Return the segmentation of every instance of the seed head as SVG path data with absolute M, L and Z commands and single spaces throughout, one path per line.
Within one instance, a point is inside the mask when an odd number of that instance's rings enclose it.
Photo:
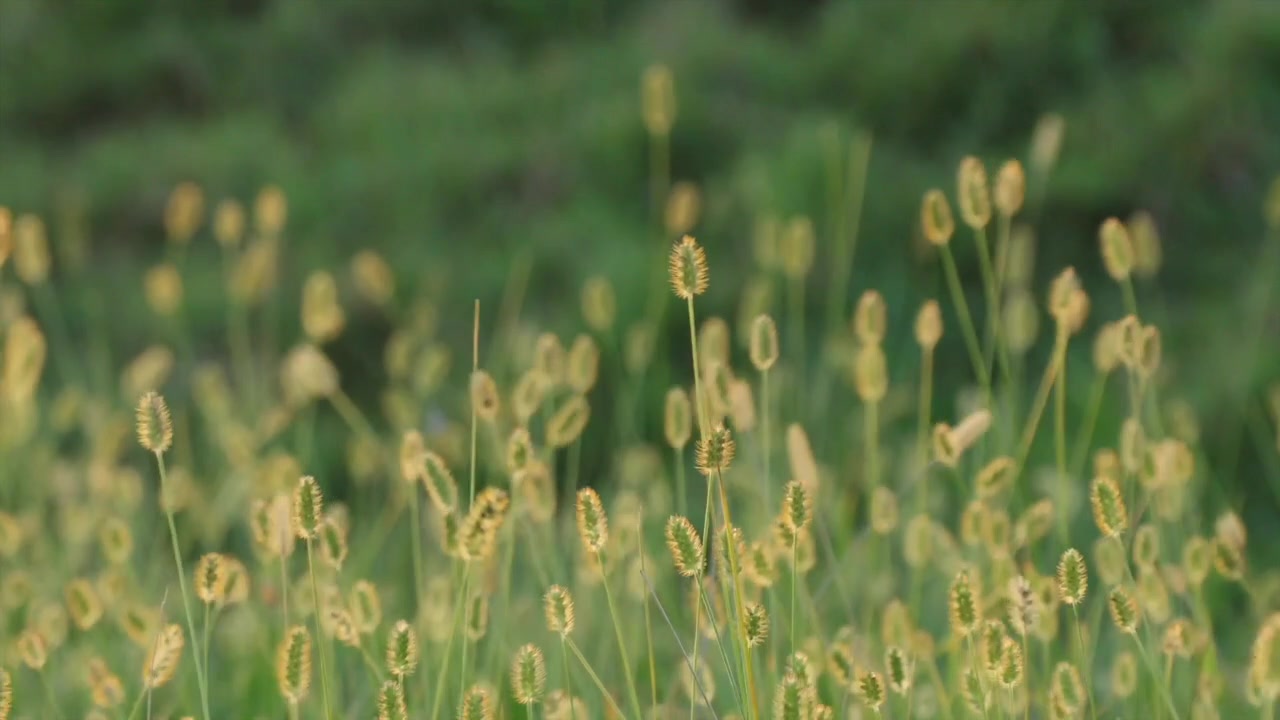
M 1194 586 L 1199 587 L 1208 576 L 1213 564 L 1213 551 L 1211 541 L 1199 536 L 1193 536 L 1187 540 L 1183 548 L 1183 568 L 1186 573 L 1188 581 Z
M 896 529 L 899 521 L 899 504 L 896 494 L 887 486 L 877 486 L 872 490 L 869 503 L 869 510 L 871 518 L 871 525 L 873 532 L 882 535 L 888 535 Z
M 784 493 L 782 519 L 790 530 L 797 533 L 807 527 L 812 517 L 812 506 L 810 496 L 804 485 L 797 481 L 793 480 L 788 482 L 784 489 Z
M 579 533 L 585 548 L 592 553 L 599 553 L 604 547 L 608 539 L 608 519 L 599 496 L 593 488 L 582 488 L 577 495 L 576 511 Z
M 1105 220 L 1100 227 L 1099 234 L 1102 255 L 1107 272 L 1115 281 L 1122 281 L 1129 277 L 1134 265 L 1134 251 L 1129 232 L 1122 222 L 1116 218 L 1112 217 Z
M 1087 702 L 1087 696 L 1079 672 L 1075 666 L 1067 662 L 1063 661 L 1057 664 L 1052 673 L 1050 693 L 1055 702 L 1073 715 L 1084 707 Z
M 974 230 L 984 229 L 989 222 L 991 215 L 991 199 L 986 171 L 981 161 L 977 157 L 969 156 L 962 160 L 957 173 L 957 198 L 961 219 Z
M 574 395 L 553 414 L 546 425 L 546 444 L 555 449 L 567 447 L 578 439 L 584 430 L 590 417 L 590 407 L 586 399 L 580 395 Z
M 796 281 L 807 275 L 812 267 L 815 255 L 815 232 L 813 222 L 807 217 L 793 217 L 787 224 L 779 239 L 778 247 L 783 275 Z
M 319 537 L 324 518 L 323 511 L 323 498 L 318 483 L 313 476 L 302 476 L 294 491 L 293 498 L 291 521 L 293 531 L 299 539 L 315 539 Z
M 658 64 L 647 67 L 642 77 L 641 92 L 642 115 L 647 132 L 652 136 L 665 136 L 669 134 L 675 118 L 676 110 L 676 101 L 672 71 L 665 65 Z
M 793 673 L 786 673 L 775 691 L 773 707 L 773 720 L 811 720 L 816 701 L 816 692 L 813 686 Z
M 39 286 L 47 281 L 52 261 L 45 224 L 39 217 L 31 214 L 24 214 L 17 217 L 12 228 L 14 269 L 17 276 L 24 283 L 30 286 Z
M 1108 608 L 1112 618 L 1117 627 L 1123 632 L 1130 634 L 1136 633 L 1136 628 L 1140 619 L 1138 607 L 1129 591 L 1122 586 L 1116 586 L 1108 596 Z
M 885 692 L 883 682 L 879 672 L 867 671 L 860 675 L 857 682 L 857 693 L 867 707 L 878 713 L 885 700 Z
M 879 345 L 884 339 L 887 323 L 887 311 L 883 296 L 877 290 L 867 290 L 860 297 L 855 310 L 853 326 L 855 338 L 861 343 L 868 345 Z
M 1151 523 L 1145 523 L 1138 527 L 1134 534 L 1132 554 L 1134 563 L 1137 567 L 1154 569 L 1159 559 L 1160 551 L 1160 536 L 1157 527 Z
M 571 593 L 561 585 L 553 585 L 544 596 L 544 600 L 546 620 L 549 631 L 559 633 L 563 638 L 571 634 L 575 626 L 574 602 Z
M 513 659 L 511 672 L 513 694 L 519 704 L 528 706 L 540 702 L 544 696 L 546 689 L 546 673 L 544 657 L 541 650 L 535 644 L 525 644 L 517 650 Z
M 463 558 L 470 561 L 481 561 L 491 557 L 496 546 L 498 533 L 505 521 L 510 502 L 509 494 L 504 490 L 492 486 L 484 489 L 476 497 L 475 501 L 459 529 L 459 540 Z
M 459 720 L 494 720 L 494 713 L 491 694 L 485 686 L 476 685 L 468 689 L 464 695 L 459 712 Z
M 705 551 L 700 535 L 687 518 L 673 515 L 668 520 L 665 533 L 668 546 L 671 552 L 674 564 L 680 575 L 687 577 L 696 577 L 703 572 L 705 565 Z
M 942 336 L 943 328 L 941 313 L 938 303 L 934 300 L 927 300 L 921 307 L 917 314 L 914 327 L 915 337 L 917 342 L 925 352 L 932 352 L 936 347 Z
M 0 667 L 0 720 L 8 720 L 11 713 L 13 704 L 12 681 L 11 674 L 6 670 Z
M 887 361 L 881 345 L 864 345 L 858 349 L 854 358 L 853 375 L 855 389 L 861 401 L 867 404 L 875 404 L 883 400 L 888 388 Z
M 33 670 L 40 671 L 45 665 L 48 659 L 48 643 L 46 639 L 40 632 L 33 628 L 28 628 L 19 635 L 17 641 L 17 649 L 18 655 L 22 662 Z
M 1159 232 L 1154 219 L 1150 213 L 1143 210 L 1139 210 L 1131 216 L 1127 224 L 1134 252 L 1134 262 L 1133 271 L 1143 277 L 1151 277 L 1158 271 L 1162 261 L 1162 250 Z
M 889 688 L 894 692 L 905 697 L 910 690 L 913 681 L 914 663 L 905 651 L 898 647 L 892 646 L 886 650 L 884 661 Z
M 222 588 L 222 569 L 221 557 L 219 553 L 207 553 L 201 557 L 196 566 L 194 573 L 194 583 L 197 596 L 206 604 L 211 604 L 219 601 Z
M 980 676 L 973 668 L 969 667 L 965 669 L 962 679 L 961 693 L 965 703 L 974 714 L 985 715 L 989 704 L 989 698 Z
M 705 251 L 691 235 L 686 235 L 674 245 L 670 256 L 669 265 L 670 282 L 677 297 L 684 300 L 690 300 L 706 291 L 709 281 L 709 273 Z
M 701 194 L 697 185 L 687 181 L 679 181 L 673 185 L 667 199 L 664 211 L 664 219 L 667 232 L 672 236 L 678 236 L 689 232 L 696 226 L 701 210 L 702 203 Z
M 221 558 L 220 585 L 218 593 L 222 605 L 230 605 L 245 601 L 248 597 L 250 589 L 250 579 L 248 571 L 243 562 L 236 557 L 223 554 Z
M 1093 479 L 1090 490 L 1090 501 L 1095 522 L 1101 533 L 1109 537 L 1118 537 L 1128 528 L 1128 517 L 1124 499 L 1114 479 L 1108 476 L 1098 476 Z
M 517 427 L 508 438 L 506 452 L 506 463 L 508 472 L 513 476 L 517 475 L 536 459 L 531 437 L 526 427 Z
M 979 498 L 986 500 L 994 498 L 1012 485 L 1017 470 L 1014 460 L 1007 456 L 1000 456 L 991 461 L 979 471 L 975 481 L 976 491 Z
M 1022 680 L 1024 667 L 1024 658 L 1021 645 L 1007 636 L 1003 642 L 1001 657 L 996 676 L 1001 686 L 1008 690 L 1013 688 L 1020 684 Z
M 1241 547 L 1218 536 L 1212 542 L 1212 557 L 1214 569 L 1224 578 L 1229 580 L 1238 581 L 1242 579 L 1244 575 L 1245 560 Z
M 769 629 L 769 620 L 767 612 L 762 604 L 758 602 L 750 602 L 744 607 L 743 630 L 749 647 L 756 647 L 763 644 L 768 637 Z
M 458 487 L 453 475 L 444 459 L 438 454 L 429 450 L 425 450 L 422 456 L 422 467 L 421 478 L 428 497 L 439 513 L 446 514 L 457 508 L 458 504 Z
M 378 720 L 408 720 L 409 716 L 401 683 L 391 680 L 386 680 L 379 688 L 377 698 Z
M 1025 636 L 1035 627 L 1039 619 L 1042 608 L 1041 604 L 1029 581 L 1022 575 L 1017 575 L 1009 581 L 1009 616 L 1010 624 L 1018 635 Z
M 942 246 L 949 242 L 954 231 L 954 222 L 950 206 L 944 193 L 937 189 L 932 189 L 924 194 L 921 209 L 921 228 L 926 239 L 935 246 Z
M 79 630 L 88 630 L 98 623 L 103 614 L 103 608 L 101 600 L 93 585 L 87 579 L 77 578 L 69 583 L 65 590 L 65 597 L 69 616 Z
M 1110 673 L 1112 693 L 1119 699 L 1125 699 L 1132 695 L 1136 689 L 1138 681 L 1138 670 L 1137 661 L 1132 652 L 1125 650 L 1116 655 L 1113 661 Z
M 753 366 L 759 371 L 764 372 L 772 368 L 776 362 L 779 354 L 778 338 L 776 325 L 772 317 L 767 314 L 759 314 L 754 320 L 751 327 L 749 355 Z
M 306 697 L 311 681 L 311 638 L 307 629 L 299 625 L 295 625 L 288 630 L 277 651 L 276 662 L 276 677 L 281 693 L 290 704 L 297 705 Z
M 724 425 L 719 425 L 708 434 L 697 441 L 696 468 L 705 476 L 726 471 L 731 465 L 735 455 L 736 447 L 730 431 Z
M 1015 159 L 1009 159 L 1001 166 L 997 174 L 994 191 L 996 209 L 1005 219 L 1016 215 L 1021 208 L 1025 197 L 1025 175 L 1021 163 Z
M 691 404 L 688 395 L 683 388 L 673 387 L 667 392 L 664 405 L 664 433 L 667 443 L 674 449 L 682 449 L 687 443 L 691 436 L 693 426 Z
M 576 337 L 570 348 L 568 357 L 567 380 L 569 387 L 579 394 L 584 395 L 594 387 L 598 378 L 599 356 L 599 349 L 595 341 L 591 336 L 583 334 Z
M 1064 552 L 1057 567 L 1057 586 L 1060 599 L 1068 605 L 1076 606 L 1082 603 L 1087 592 L 1088 582 L 1087 568 L 1083 555 L 1074 547 Z
M 470 381 L 470 396 L 472 409 L 480 419 L 490 422 L 496 420 L 500 407 L 500 396 L 495 382 L 490 374 L 483 370 L 477 370 L 472 373 Z
M 949 595 L 949 611 L 952 630 L 957 636 L 964 637 L 975 631 L 981 621 L 981 603 L 968 570 L 961 570 L 956 576 L 951 585 Z
M 171 447 L 173 439 L 173 430 L 171 417 L 167 404 L 162 396 L 152 391 L 146 393 L 140 398 L 136 412 L 136 429 L 139 442 L 146 450 L 158 454 L 164 453 Z
M 346 527 L 338 522 L 331 516 L 325 518 L 321 525 L 318 539 L 320 547 L 322 560 L 330 567 L 340 571 L 348 553 L 347 534 Z
M 144 663 L 142 676 L 145 687 L 152 689 L 159 688 L 168 682 L 174 675 L 181 658 L 185 642 L 182 628 L 177 624 L 169 624 L 162 629 L 152 642 L 146 659 Z
M 581 305 L 583 317 L 588 327 L 597 332 L 604 333 L 612 328 L 616 314 L 616 301 L 613 287 L 609 280 L 602 276 L 593 276 L 584 283 L 581 295 Z
M 214 211 L 213 224 L 214 236 L 219 245 L 225 248 L 233 248 L 239 245 L 243 238 L 245 223 L 245 213 L 242 205 L 238 201 L 226 199 L 219 202 Z
M 397 678 L 402 678 L 412 676 L 418 664 L 419 651 L 416 633 L 410 624 L 404 620 L 399 620 L 392 627 L 388 636 L 386 652 L 386 663 L 389 674 Z

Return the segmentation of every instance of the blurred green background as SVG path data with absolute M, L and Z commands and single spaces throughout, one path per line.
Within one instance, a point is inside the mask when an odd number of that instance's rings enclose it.
M 1280 4 L 1242 0 L 1142 2 L 926 2 L 493 0 L 469 3 L 393 0 L 0 1 L 0 204 L 47 217 L 52 238 L 86 238 L 84 254 L 55 262 L 55 279 L 75 339 L 101 322 L 122 361 L 163 336 L 146 307 L 139 277 L 165 255 L 162 215 L 169 192 L 180 180 L 199 182 L 209 203 L 231 196 L 249 204 L 260 186 L 277 183 L 289 197 L 288 251 L 270 307 L 295 339 L 301 283 L 313 269 L 342 267 L 361 248 L 374 248 L 392 263 L 401 306 L 423 295 L 437 300 L 444 336 L 467 348 L 473 297 L 495 308 L 516 265 L 530 262 L 524 317 L 567 338 L 580 329 L 578 289 L 588 275 L 605 275 L 616 285 L 621 329 L 642 317 L 651 270 L 667 242 L 653 233 L 646 136 L 640 113 L 640 78 L 647 65 L 665 62 L 674 74 L 679 109 L 672 138 L 672 179 L 696 182 L 705 196 L 698 232 L 712 258 L 714 285 L 704 310 L 732 318 L 749 264 L 752 228 L 761 216 L 811 215 L 820 237 L 818 270 L 809 282 L 810 340 L 820 338 L 827 293 L 829 158 L 861 130 L 874 139 L 849 306 L 866 287 L 881 289 L 889 302 L 895 375 L 914 376 L 910 321 L 922 297 L 946 297 L 937 263 L 918 253 L 917 205 L 928 187 L 953 188 L 956 164 L 967 153 L 982 157 L 991 173 L 1007 157 L 1026 158 L 1032 130 L 1044 113 L 1060 113 L 1067 124 L 1062 154 L 1037 219 L 1041 281 L 1074 264 L 1095 304 L 1089 328 L 1121 315 L 1118 290 L 1102 271 L 1095 231 L 1105 216 L 1151 211 L 1164 244 L 1164 268 L 1138 292 L 1156 310 L 1177 392 L 1200 410 L 1208 455 L 1230 471 L 1218 488 L 1230 506 L 1276 507 L 1276 495 L 1260 478 L 1275 452 L 1240 430 L 1241 407 L 1261 414 L 1263 390 L 1280 375 L 1280 318 L 1266 301 L 1276 268 L 1259 262 L 1265 240 L 1264 195 L 1280 164 Z M 222 278 L 216 248 L 205 231 L 186 262 L 186 312 L 199 356 L 217 355 L 223 345 Z M 387 326 L 380 316 L 351 308 L 345 335 L 330 348 L 352 396 L 373 403 Z M 963 231 L 955 244 L 976 304 L 980 295 L 971 243 Z M 944 404 L 970 373 L 958 363 L 941 367 Z M 107 300 L 98 319 L 75 310 L 93 297 Z M 957 332 L 950 332 L 943 353 L 964 358 Z M 1087 369 L 1088 342 L 1081 342 L 1073 362 Z M 667 331 L 679 340 L 683 319 L 670 316 Z

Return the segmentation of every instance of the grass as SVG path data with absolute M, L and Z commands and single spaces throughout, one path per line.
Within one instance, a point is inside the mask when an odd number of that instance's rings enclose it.
M 0 267 L 5 296 L 32 297 L 39 322 L 18 311 L 4 326 L 0 455 L 33 482 L 0 485 L 0 681 L 4 717 L 295 717 L 762 718 L 889 717 L 1145 717 L 1181 720 L 1256 706 L 1268 718 L 1280 689 L 1280 630 L 1274 574 L 1250 564 L 1250 532 L 1220 495 L 1189 406 L 1169 403 L 1185 393 L 1149 308 L 1162 303 L 1131 280 L 1157 271 L 1133 224 L 1108 223 L 1101 253 L 1126 309 L 1111 317 L 1070 267 L 1038 286 L 1031 268 L 1013 266 L 1016 230 L 1034 214 L 1018 192 L 977 213 L 989 185 L 966 180 L 962 231 L 928 229 L 921 252 L 945 271 L 950 300 L 903 331 L 919 308 L 895 304 L 895 292 L 867 293 L 848 319 L 845 294 L 858 274 L 823 264 L 874 250 L 881 239 L 859 238 L 871 140 L 836 140 L 828 212 L 842 230 L 827 238 L 802 217 L 741 253 L 727 243 L 675 238 L 656 216 L 636 274 L 651 289 L 643 335 L 591 302 L 569 346 L 523 317 L 526 278 L 513 273 L 501 303 L 447 295 L 401 307 L 386 262 L 371 254 L 347 281 L 336 266 L 307 282 L 299 319 L 279 314 L 276 278 L 291 252 L 283 194 L 271 189 L 247 210 L 245 228 L 207 231 L 203 196 L 188 185 L 172 195 L 165 215 L 166 253 L 181 280 L 210 233 L 221 243 L 223 336 L 216 347 L 198 346 L 183 318 L 182 285 L 147 293 L 160 350 L 121 368 L 108 344 L 73 340 L 47 276 L 48 241 L 27 215 L 12 223 L 13 260 Z M 350 395 L 330 353 L 369 316 L 391 327 L 378 399 Z M 1038 298 L 1042 343 L 1011 341 L 1037 333 L 992 310 L 1025 295 Z M 736 326 L 713 314 L 714 298 L 763 284 L 786 292 L 746 297 Z M 806 352 L 808 296 L 826 288 L 824 333 Z M 981 289 L 966 288 L 952 249 L 980 255 Z M 655 188 L 669 185 L 665 128 L 649 160 Z M 965 398 L 948 408 L 934 372 L 964 376 Z M 1031 172 L 1026 197 L 1044 198 L 1053 163 Z M 451 348 L 441 324 L 469 325 L 470 347 Z M 1280 418 L 1249 415 L 1247 429 L 1269 440 Z M 926 227 L 955 192 L 930 193 Z M 587 451 L 602 442 L 614 452 L 604 471 Z M 199 635 L 189 587 L 205 602 Z M 127 442 L 136 396 L 139 449 Z M 1087 408 L 1067 402 L 1078 387 L 1090 389 Z M 1109 669 L 1123 658 L 1133 677 L 1117 681 Z M 668 404 L 660 433 L 646 411 Z M 667 263 L 671 288 L 650 282 Z M 1095 344 L 1088 366 L 1071 349 Z M 1258 445 L 1274 469 L 1278 446 Z

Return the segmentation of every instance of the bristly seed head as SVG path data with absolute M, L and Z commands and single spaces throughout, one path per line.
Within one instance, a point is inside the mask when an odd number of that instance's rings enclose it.
M 535 644 L 527 644 L 520 647 L 515 654 L 511 668 L 513 694 L 519 704 L 527 706 L 540 702 L 544 696 L 546 689 L 546 673 L 544 657 L 541 650 Z
M 140 398 L 136 412 L 136 431 L 140 445 L 145 449 L 156 454 L 162 454 L 172 446 L 173 436 L 173 428 L 170 412 L 164 397 L 152 391 L 146 393 Z
M 1136 633 L 1136 628 L 1140 619 L 1138 607 L 1131 594 L 1122 586 L 1114 587 L 1108 597 L 1108 608 L 1115 624 L 1121 631 L 1130 634 Z
M 1123 496 L 1114 479 L 1108 476 L 1098 476 L 1092 481 L 1090 491 L 1090 501 L 1096 525 L 1104 536 L 1118 537 L 1128 528 L 1128 516 Z
M 691 404 L 688 394 L 683 388 L 673 387 L 667 392 L 664 405 L 664 432 L 665 438 L 670 447 L 678 450 L 683 449 L 688 442 L 692 434 L 693 425 Z
M 984 229 L 991 219 L 991 199 L 986 170 L 982 162 L 977 157 L 969 156 L 963 159 L 959 167 L 957 177 L 957 192 L 958 204 L 962 220 L 974 230 Z
M 418 644 L 416 634 L 411 625 L 406 620 L 399 620 L 393 626 L 388 636 L 386 654 L 386 663 L 389 673 L 396 678 L 410 677 L 414 672 L 418 663 Z
M 769 631 L 769 620 L 767 612 L 762 604 L 758 602 L 750 602 L 744 607 L 743 630 L 749 647 L 756 647 L 763 644 L 767 639 Z
M 1088 575 L 1086 563 L 1082 554 L 1074 548 L 1070 548 L 1063 553 L 1057 568 L 1057 587 L 1060 599 L 1068 605 L 1077 606 L 1084 600 L 1088 586 Z
M 199 599 L 206 604 L 212 604 L 220 600 L 223 588 L 221 555 L 217 553 L 207 553 L 200 558 L 197 564 L 194 575 L 196 593 Z
M 670 282 L 677 297 L 684 300 L 690 300 L 706 291 L 709 281 L 709 274 L 705 251 L 692 236 L 686 235 L 672 247 L 669 264 Z
M 574 602 L 571 594 L 564 586 L 554 585 L 547 590 L 544 599 L 546 620 L 549 631 L 560 634 L 563 638 L 571 634 L 575 626 L 575 619 Z
M 291 520 L 294 533 L 301 539 L 317 539 L 324 521 L 323 510 L 323 497 L 317 481 L 313 476 L 302 476 L 294 491 Z
M 378 720 L 408 720 L 408 713 L 402 685 L 394 680 L 388 680 L 383 682 L 378 691 L 377 698 Z
M 599 553 L 605 546 L 608 540 L 608 519 L 598 494 L 594 489 L 589 487 L 580 489 L 577 496 L 576 512 L 579 534 L 586 549 L 592 553 Z
M 924 236 L 932 245 L 941 246 L 949 242 L 954 231 L 954 222 L 949 203 L 944 193 L 937 189 L 930 189 L 923 197 L 921 208 L 921 226 Z
M 704 545 L 698 532 L 687 518 L 673 515 L 668 520 L 665 533 L 668 546 L 671 552 L 674 564 L 680 575 L 687 577 L 696 577 L 704 571 L 705 563 Z
M 800 482 L 793 480 L 787 483 L 784 489 L 783 511 L 782 517 L 789 530 L 796 533 L 806 528 L 812 517 L 812 504 L 808 491 Z
M 952 582 L 949 595 L 949 609 L 952 628 L 956 635 L 964 637 L 975 631 L 981 620 L 981 605 L 968 570 L 961 570 Z
M 700 473 L 707 476 L 726 471 L 730 466 L 735 456 L 736 447 L 730 431 L 724 425 L 719 425 L 704 437 L 698 440 L 696 456 L 696 466 Z
M 778 338 L 776 325 L 772 317 L 767 314 L 759 314 L 752 323 L 750 339 L 750 358 L 753 365 L 758 371 L 765 372 L 772 368 L 779 356 Z

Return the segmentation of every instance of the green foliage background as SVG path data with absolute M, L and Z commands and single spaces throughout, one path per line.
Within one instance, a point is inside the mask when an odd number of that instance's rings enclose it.
M 1167 261 L 1149 294 L 1159 298 L 1166 350 L 1185 394 L 1201 409 L 1209 453 L 1230 456 L 1237 450 L 1236 408 L 1280 373 L 1272 315 L 1259 364 L 1240 361 L 1250 325 L 1232 320 L 1277 280 L 1251 271 L 1263 237 L 1262 194 L 1279 165 L 1280 6 L 1258 2 L 788 2 L 436 2 L 350 0 L 310 3 L 256 0 L 56 3 L 4 0 L 0 4 L 0 203 L 49 217 L 53 235 L 87 237 L 85 254 L 61 264 L 90 263 L 92 290 L 81 280 L 58 287 L 71 309 L 90 291 L 112 299 L 101 319 L 71 312 L 74 336 L 104 322 L 118 356 L 129 358 L 156 336 L 136 278 L 164 253 L 160 221 L 167 192 L 178 180 L 198 180 L 212 201 L 227 195 L 247 200 L 268 181 L 284 187 L 290 203 L 288 266 L 272 305 L 286 327 L 296 327 L 298 289 L 308 271 L 341 263 L 363 246 L 383 252 L 399 275 L 402 302 L 422 293 L 440 299 L 445 332 L 465 348 L 472 296 L 494 307 L 516 262 L 532 262 L 525 316 L 539 326 L 576 331 L 577 289 L 588 274 L 604 274 L 616 284 L 623 327 L 641 314 L 648 275 L 633 270 L 661 255 L 648 221 L 646 139 L 639 117 L 638 80 L 647 64 L 665 61 L 676 76 L 679 110 L 673 141 L 673 178 L 698 182 L 707 200 L 698 234 L 713 255 L 717 281 L 708 307 L 731 317 L 754 221 L 764 213 L 812 215 L 824 238 L 828 136 L 866 129 L 875 138 L 851 300 L 866 287 L 878 287 L 889 301 L 898 347 L 907 347 L 910 317 L 920 298 L 944 294 L 934 263 L 920 263 L 915 244 L 918 198 L 930 186 L 951 187 L 959 157 L 979 153 L 990 165 L 1025 152 L 1034 121 L 1049 110 L 1067 118 L 1066 142 L 1039 225 L 1038 271 L 1045 279 L 1075 263 L 1102 319 L 1119 316 L 1118 293 L 1101 272 L 1094 235 L 1101 219 L 1145 207 L 1158 221 Z M 387 330 L 375 318 L 357 316 L 334 352 L 351 393 L 364 398 L 379 386 L 377 357 Z M 187 265 L 187 315 L 200 353 L 218 352 L 222 302 L 217 262 Z M 1221 479 L 1230 506 L 1273 495 L 1247 471 L 1257 461 L 1246 443 L 1239 476 Z M 816 329 L 828 279 L 819 273 L 809 287 Z M 967 379 L 965 368 L 941 368 L 944 391 Z M 962 268 L 976 281 L 976 268 L 960 243 Z M 194 255 L 213 259 L 208 241 Z

